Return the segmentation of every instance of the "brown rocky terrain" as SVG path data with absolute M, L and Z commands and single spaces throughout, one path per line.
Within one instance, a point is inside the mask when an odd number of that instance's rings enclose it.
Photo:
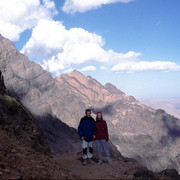
M 7 88 L 11 94 L 18 98 L 30 111 L 34 115 L 40 126 L 44 134 L 53 153 L 79 152 L 80 143 L 76 130 L 79 120 L 84 114 L 84 108 L 92 108 L 93 112 L 102 111 L 109 127 L 110 137 L 111 141 L 117 146 L 123 156 L 134 158 L 153 171 L 161 171 L 164 169 L 176 169 L 180 172 L 180 146 L 179 138 L 180 134 L 180 123 L 179 119 L 169 115 L 162 110 L 155 110 L 143 105 L 132 96 L 128 96 L 109 83 L 104 86 L 91 77 L 87 77 L 77 71 L 73 71 L 72 73 L 60 76 L 54 79 L 51 74 L 42 69 L 41 66 L 33 62 L 29 61 L 27 57 L 19 53 L 12 42 L 0 36 L 0 68 L 3 73 Z M 111 146 L 112 149 L 111 154 L 117 157 L 119 153 L 112 144 Z
M 158 179 L 166 180 L 175 179 L 180 179 L 180 177 L 177 172 L 176 170 L 166 170 L 159 173 L 154 173 L 146 168 L 140 165 L 139 163 L 132 159 L 124 158 L 113 159 L 113 160 L 110 166 L 106 163 L 101 164 L 103 165 L 99 165 L 96 163 L 97 161 L 96 157 L 89 163 L 85 166 L 82 166 L 81 158 L 81 154 L 67 154 L 62 156 L 58 155 L 54 156 L 56 157 L 56 162 L 58 161 L 60 165 L 60 167 L 66 167 L 68 171 L 69 170 L 74 174 L 75 172 L 75 174 L 83 179 L 125 179 L 123 180 L 132 179 L 139 179 L 143 180 L 148 179 L 153 179 L 151 180 Z
M 60 168 L 51 156 L 49 147 L 42 133 L 35 120 L 29 111 L 17 100 L 8 94 L 6 89 L 4 85 L 3 78 L 0 70 L 0 179 L 61 179 L 68 178 L 77 178 L 70 171 Z

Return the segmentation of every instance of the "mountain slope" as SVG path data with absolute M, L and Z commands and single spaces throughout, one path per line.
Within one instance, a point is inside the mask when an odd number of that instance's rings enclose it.
M 130 102 L 136 101 L 133 97 L 129 96 L 126 95 L 119 90 L 118 93 L 111 93 L 109 90 L 108 85 L 106 86 L 101 85 L 101 84 L 94 79 L 90 77 L 91 76 L 86 77 L 78 71 L 74 71 L 68 74 L 62 74 L 61 76 L 54 78 L 56 79 L 59 91 L 63 93 L 63 97 L 65 97 L 63 106 L 59 112 L 54 112 L 58 117 L 63 114 L 62 120 L 66 122 L 70 125 L 74 127 L 77 127 L 80 118 L 83 114 L 82 109 L 88 108 L 91 107 L 97 109 L 100 107 L 106 109 L 105 113 L 109 111 L 111 111 L 111 103 L 116 102 L 116 100 Z M 67 109 L 69 109 L 74 112 L 68 112 L 69 110 Z M 59 102 L 60 105 L 63 102 Z M 106 108 L 106 104 L 108 104 L 107 106 Z
M 59 88 L 61 92 L 64 88 L 66 99 L 66 107 L 70 107 L 71 110 L 80 111 L 74 102 L 78 99 L 86 107 L 91 107 L 94 113 L 98 111 L 102 111 L 109 127 L 110 135 L 112 141 L 124 156 L 135 158 L 149 168 L 155 171 L 159 171 L 168 168 L 175 168 L 179 170 L 180 160 L 179 162 L 180 152 L 179 148 L 180 140 L 179 138 L 180 134 L 180 120 L 172 116 L 167 114 L 162 110 L 155 110 L 142 104 L 133 97 L 126 95 L 110 84 L 108 86 L 104 86 L 89 76 L 87 77 L 76 71 L 74 71 L 68 74 L 62 75 L 56 78 L 59 83 Z M 74 127 L 78 124 L 77 117 L 71 112 L 71 119 L 69 122 L 67 118 L 61 119 Z M 65 108 L 64 106 L 64 111 L 68 113 Z M 59 116 L 58 112 L 56 116 Z
M 63 179 L 66 177 L 73 178 L 77 178 L 68 172 L 70 171 L 64 170 L 57 165 L 51 156 L 49 147 L 42 133 L 35 120 L 29 111 L 16 99 L 8 94 L 4 84 L 3 77 L 0 70 L 0 179 L 59 179 Z
M 19 53 L 15 47 L 12 42 L 4 38 L 0 34 L 0 68 L 3 73 L 7 88 L 11 94 L 21 100 L 21 101 L 31 112 L 35 117 L 44 133 L 45 134 L 49 144 L 51 145 L 51 151 L 54 153 L 59 152 L 63 153 L 69 151 L 79 151 L 79 138 L 75 129 L 69 127 L 64 123 L 59 120 L 52 112 L 51 106 L 61 94 L 56 92 L 56 84 L 51 75 L 47 72 L 42 69 L 41 66 L 33 62 L 29 61 L 27 57 Z M 59 131 L 58 127 L 61 127 L 61 131 Z M 61 145 L 66 144 L 66 147 Z M 48 98 L 52 96 L 54 98 Z
M 8 90 L 17 97 L 20 98 L 22 103 L 33 113 L 38 121 L 51 147 L 52 152 L 64 152 L 71 151 L 76 152 L 80 150 L 79 138 L 76 131 L 66 125 L 59 131 L 63 124 L 60 119 L 67 124 L 76 128 L 80 119 L 84 114 L 86 108 L 92 108 L 93 112 L 102 111 L 109 127 L 110 137 L 113 142 L 124 156 L 131 157 L 136 159 L 150 169 L 156 171 L 160 171 L 167 168 L 174 168 L 180 171 L 179 167 L 180 161 L 180 144 L 179 140 L 180 130 L 180 123 L 179 119 L 173 117 L 160 110 L 155 110 L 143 105 L 132 96 L 128 96 L 110 84 L 102 85 L 93 78 L 85 76 L 77 71 L 64 75 L 62 75 L 54 79 L 50 74 L 42 69 L 41 66 L 28 60 L 28 58 L 18 52 L 12 43 L 0 35 L 0 69 L 2 70 Z M 117 156 L 118 153 L 111 144 L 113 150 L 111 154 Z M 63 142 L 66 144 L 62 146 Z

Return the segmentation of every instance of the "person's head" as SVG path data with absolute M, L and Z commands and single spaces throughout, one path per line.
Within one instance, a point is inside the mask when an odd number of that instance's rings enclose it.
M 89 117 L 91 116 L 91 110 L 90 109 L 86 109 L 85 112 L 86 116 Z
M 103 112 L 98 112 L 97 115 L 96 120 L 103 120 L 102 113 Z

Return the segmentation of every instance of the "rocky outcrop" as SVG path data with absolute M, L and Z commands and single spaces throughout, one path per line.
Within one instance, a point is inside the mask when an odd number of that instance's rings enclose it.
M 1 78 L 0 83 L 1 84 L 3 85 L 3 91 L 1 91 L 0 96 L 0 110 L 1 118 L 0 120 L 1 130 L 5 130 L 9 137 L 14 137 L 15 135 L 17 139 L 24 139 L 24 145 L 30 146 L 36 150 L 47 154 L 50 153 L 49 148 L 45 139 L 41 131 L 41 130 L 35 120 L 31 114 L 19 101 L 7 94 L 5 92 L 6 89 L 3 83 L 3 78 Z M 2 77 L 1 71 L 0 70 L 1 77 Z
M 6 93 L 6 89 L 4 85 L 3 77 L 1 71 L 0 72 L 1 77 L 0 80 L 0 128 L 0 179 L 56 179 L 63 179 L 66 177 L 73 178 L 73 175 L 69 175 L 69 171 L 64 170 L 58 166 L 56 164 L 50 154 L 50 150 L 48 145 L 39 127 L 31 113 L 16 99 Z
M 64 153 L 68 151 L 79 151 L 80 148 L 79 143 L 79 138 L 76 131 L 72 128 L 69 127 L 59 120 L 52 112 L 52 106 L 55 102 L 62 94 L 55 89 L 57 89 L 56 84 L 51 74 L 43 70 L 40 65 L 33 62 L 29 61 L 27 57 L 19 53 L 15 47 L 12 42 L 4 38 L 0 34 L 0 68 L 3 73 L 7 88 L 10 94 L 21 100 L 24 106 L 26 106 L 35 117 L 47 139 L 49 144 L 51 145 L 51 151 L 54 153 L 59 151 Z
M 106 83 L 104 86 L 110 93 L 115 94 L 125 94 L 125 93 L 118 89 L 117 88 L 117 87 L 110 83 Z

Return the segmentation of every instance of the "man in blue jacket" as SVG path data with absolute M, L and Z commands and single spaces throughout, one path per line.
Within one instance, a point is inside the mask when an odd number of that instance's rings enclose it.
M 83 161 L 83 165 L 86 165 L 87 163 L 87 159 L 91 159 L 93 155 L 93 139 L 95 139 L 95 132 L 94 128 L 95 124 L 95 120 L 91 117 L 91 110 L 89 109 L 88 108 L 85 112 L 86 115 L 82 118 L 81 119 L 78 127 L 78 131 L 80 138 L 82 142 L 83 156 L 82 155 Z

